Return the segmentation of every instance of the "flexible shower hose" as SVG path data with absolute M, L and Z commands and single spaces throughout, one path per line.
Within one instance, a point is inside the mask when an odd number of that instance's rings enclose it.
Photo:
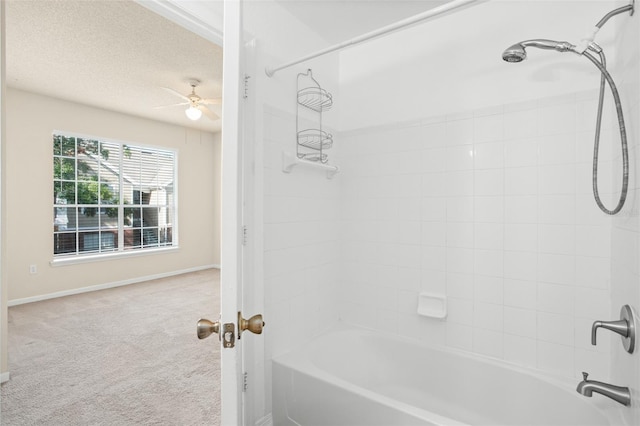
M 592 62 L 601 72 L 601 77 L 600 88 L 594 145 L 593 164 L 592 182 L 594 197 L 599 208 L 605 213 L 609 215 L 615 215 L 621 210 L 626 200 L 628 188 L 628 178 L 629 172 L 628 155 L 627 138 L 626 131 L 620 99 L 616 86 L 611 76 L 606 69 L 606 60 L 604 54 L 601 49 L 598 50 L 590 48 L 599 54 L 601 62 L 587 51 L 585 50 L 582 54 Z M 599 148 L 600 134 L 602 118 L 605 84 L 605 80 L 609 85 L 614 99 L 617 115 L 620 133 L 623 164 L 623 177 L 621 193 L 617 206 L 612 210 L 607 209 L 604 205 L 600 197 L 597 184 Z

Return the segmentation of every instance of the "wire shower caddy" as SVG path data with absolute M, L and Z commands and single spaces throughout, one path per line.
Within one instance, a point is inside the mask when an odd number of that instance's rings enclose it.
M 328 110 L 332 107 L 333 103 L 332 95 L 320 86 L 317 80 L 313 77 L 312 70 L 308 69 L 306 73 L 299 73 L 297 77 L 296 133 L 297 137 L 296 156 L 301 159 L 323 163 L 327 163 L 329 156 L 324 152 L 333 146 L 333 136 L 322 129 L 322 118 L 323 112 Z M 302 116 L 305 110 L 310 112 L 308 120 Z M 309 122 L 311 126 L 302 126 L 302 122 Z

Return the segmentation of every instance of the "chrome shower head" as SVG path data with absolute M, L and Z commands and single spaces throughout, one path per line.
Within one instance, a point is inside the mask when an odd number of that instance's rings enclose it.
M 504 51 L 502 55 L 502 59 L 507 62 L 511 62 L 515 63 L 520 62 L 526 59 L 527 55 L 523 45 L 519 43 L 517 43 L 508 48 Z
M 543 49 L 554 50 L 561 52 L 572 51 L 576 47 L 567 42 L 561 42 L 543 39 L 535 39 L 533 40 L 529 40 L 514 44 L 505 50 L 502 55 L 502 59 L 507 62 L 522 62 L 527 56 L 525 48 L 530 46 Z

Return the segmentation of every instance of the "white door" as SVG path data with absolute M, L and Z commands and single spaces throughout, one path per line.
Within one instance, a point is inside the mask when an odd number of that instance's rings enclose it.
M 241 344 L 236 344 L 237 320 L 242 293 L 240 287 L 242 266 L 241 247 L 242 225 L 241 221 L 240 160 L 241 149 L 240 92 L 240 72 L 241 18 L 239 1 L 226 1 L 224 11 L 223 74 L 222 172 L 221 257 L 221 301 L 220 334 L 223 346 L 221 350 L 221 392 L 222 406 L 221 421 L 222 425 L 242 425 L 241 392 L 240 381 L 241 367 Z M 233 337 L 224 329 L 225 323 L 228 327 L 235 326 Z M 235 348 L 225 348 L 233 338 Z
M 260 297 L 255 292 L 255 251 L 257 242 L 255 220 L 253 161 L 252 137 L 253 111 L 247 92 L 248 68 L 253 68 L 252 57 L 253 51 L 243 38 L 242 23 L 242 0 L 225 1 L 224 20 L 224 29 L 222 156 L 222 184 L 221 297 L 221 311 L 220 328 L 231 323 L 235 325 L 234 349 L 225 347 L 225 330 L 219 330 L 222 338 L 221 357 L 222 379 L 221 387 L 222 409 L 222 426 L 255 424 L 254 403 L 259 387 L 261 370 L 255 368 L 256 355 L 263 351 L 263 336 L 255 336 L 251 333 L 261 333 L 264 325 L 262 319 Z M 240 312 L 246 321 L 240 319 Z

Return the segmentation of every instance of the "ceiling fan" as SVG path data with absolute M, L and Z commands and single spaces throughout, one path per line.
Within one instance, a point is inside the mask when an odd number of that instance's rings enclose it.
M 188 105 L 188 107 L 185 111 L 186 116 L 190 119 L 195 121 L 201 118 L 203 113 L 209 118 L 214 121 L 220 119 L 219 115 L 213 112 L 207 105 L 221 105 L 221 98 L 211 99 L 202 98 L 195 93 L 195 88 L 199 85 L 200 81 L 192 78 L 189 82 L 191 88 L 191 93 L 187 95 L 183 95 L 172 89 L 165 87 L 161 87 L 166 91 L 177 96 L 185 101 L 179 103 L 156 107 L 154 108 L 162 108 L 174 106 L 181 106 Z

